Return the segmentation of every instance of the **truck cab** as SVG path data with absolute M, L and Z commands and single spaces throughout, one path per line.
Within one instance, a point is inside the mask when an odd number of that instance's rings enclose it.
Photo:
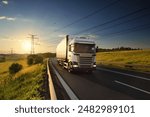
M 95 42 L 89 39 L 85 38 L 74 38 L 76 39 L 72 39 L 68 44 L 69 45 L 68 48 L 68 70 L 69 72 L 76 71 L 83 71 L 92 72 L 95 68 L 96 70 L 96 53 Z

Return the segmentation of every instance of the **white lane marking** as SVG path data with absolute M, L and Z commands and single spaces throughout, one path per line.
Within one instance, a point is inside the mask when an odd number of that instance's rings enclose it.
M 51 64 L 53 69 L 57 76 L 59 80 L 63 86 L 69 96 L 71 100 L 80 100 L 78 98 L 71 89 L 66 83 L 63 79 L 59 74 L 55 68 L 54 68 L 52 64 Z
M 98 68 L 96 69 L 101 70 L 110 72 L 119 74 L 128 76 L 133 77 L 140 79 L 141 79 L 145 80 L 150 81 L 150 78 L 147 78 L 139 76 L 129 74 L 116 71 L 103 68 Z
M 137 90 L 145 93 L 150 94 L 150 92 L 139 88 L 133 86 L 122 82 L 120 82 L 116 80 L 115 81 L 115 82 L 123 85 Z

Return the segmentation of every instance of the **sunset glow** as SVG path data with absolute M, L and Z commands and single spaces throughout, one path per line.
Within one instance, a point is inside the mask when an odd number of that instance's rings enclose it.
M 31 49 L 31 42 L 28 40 L 24 40 L 22 43 L 22 47 L 24 51 L 29 52 Z

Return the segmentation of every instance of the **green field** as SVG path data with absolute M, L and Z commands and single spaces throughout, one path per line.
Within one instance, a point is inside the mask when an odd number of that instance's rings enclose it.
M 145 72 L 150 72 L 150 50 L 131 50 L 129 51 L 122 51 L 106 52 L 98 52 L 97 55 L 96 60 L 98 65 L 103 65 L 109 67 L 116 67 L 124 69 L 140 71 Z
M 45 91 L 44 90 L 42 87 L 43 83 L 43 69 L 45 69 L 45 66 L 42 64 L 38 64 L 30 66 L 27 65 L 27 63 L 26 59 L 21 57 L 21 58 L 14 59 L 13 57 L 7 57 L 7 58 L 6 62 L 1 62 L 0 65 L 0 97 L 1 101 L 3 98 L 4 100 L 7 99 L 14 100 L 19 99 L 23 100 L 36 99 L 42 99 L 44 98 L 41 93 Z M 22 65 L 23 67 L 23 69 L 14 75 L 9 74 L 9 66 L 13 63 L 18 63 Z

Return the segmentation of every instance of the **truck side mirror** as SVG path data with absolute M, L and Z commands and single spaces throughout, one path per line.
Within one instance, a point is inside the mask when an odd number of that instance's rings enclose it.
M 71 51 L 71 45 L 69 45 L 69 51 Z
M 100 51 L 99 50 L 98 45 L 96 48 L 96 52 Z

